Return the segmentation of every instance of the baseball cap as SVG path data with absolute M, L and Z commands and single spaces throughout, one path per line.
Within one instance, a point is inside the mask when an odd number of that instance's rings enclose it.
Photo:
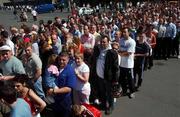
M 7 45 L 4 45 L 0 47 L 0 51 L 6 51 L 4 50 L 9 51 L 11 50 L 11 47 Z

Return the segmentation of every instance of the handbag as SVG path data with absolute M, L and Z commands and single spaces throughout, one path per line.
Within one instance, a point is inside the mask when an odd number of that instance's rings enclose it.
M 114 98 L 119 98 L 122 94 L 122 89 L 118 82 L 113 82 L 112 85 L 111 89 L 111 93 Z

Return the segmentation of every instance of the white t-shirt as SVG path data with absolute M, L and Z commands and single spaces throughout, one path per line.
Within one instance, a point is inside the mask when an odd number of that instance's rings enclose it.
M 124 39 L 125 38 L 120 39 L 120 51 L 122 51 L 131 52 L 132 54 L 128 56 L 121 56 L 121 60 L 120 67 L 129 68 L 134 68 L 134 55 L 136 43 L 130 36 L 128 40 Z
M 90 83 L 88 82 L 85 83 L 80 80 L 77 78 L 77 81 L 75 89 L 78 91 L 86 91 L 84 90 L 89 91 L 90 91 Z M 79 66 L 75 66 L 75 70 L 76 68 L 81 76 L 84 72 L 85 73 L 90 72 L 90 70 L 88 66 L 88 65 L 85 64 L 85 63 L 81 63 L 83 64 Z
M 34 10 L 30 13 L 34 16 L 37 16 L 37 12 Z

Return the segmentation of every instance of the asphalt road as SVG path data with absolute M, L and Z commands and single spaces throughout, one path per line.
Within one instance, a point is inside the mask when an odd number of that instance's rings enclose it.
M 22 23 L 26 24 L 30 26 L 33 24 L 38 24 L 40 19 L 41 20 L 43 19 L 46 24 L 48 20 L 53 20 L 54 22 L 54 18 L 57 16 L 61 17 L 63 19 L 67 19 L 68 15 L 72 14 L 66 11 L 62 12 L 58 11 L 56 11 L 52 13 L 50 13 L 38 14 L 38 21 L 36 21 L 34 23 L 31 13 L 27 13 L 28 17 L 28 22 L 20 22 L 20 19 L 19 18 L 17 19 L 16 20 L 14 14 L 13 16 L 13 11 L 8 10 L 4 11 L 0 10 L 0 24 L 6 27 L 7 28 L 9 28 L 9 26 L 15 26 L 20 27 Z M 18 13 L 18 17 L 20 13 L 20 12 L 19 10 Z
M 116 108 L 113 113 L 110 117 L 179 117 L 180 115 L 180 74 L 179 76 L 180 70 L 180 59 L 172 58 L 174 59 L 170 59 L 167 61 L 161 60 L 155 61 L 155 65 L 154 66 L 151 70 L 145 71 L 143 83 L 142 88 L 141 86 L 140 91 L 136 92 L 136 98 L 134 99 L 130 99 L 127 97 L 121 97 L 117 100 L 116 107 Z
M 180 115 L 180 63 L 180 59 L 172 58 L 174 59 L 169 59 L 168 61 L 160 60 L 156 60 L 154 64 L 155 64 L 153 68 L 151 70 L 145 71 L 143 84 L 141 88 L 140 87 L 140 91 L 136 92 L 136 98 L 134 99 L 130 99 L 127 97 L 120 97 L 117 101 L 115 106 L 115 110 L 113 112 L 109 117 L 179 117 Z M 8 11 L 0 11 L 0 24 L 3 24 L 7 29 L 10 25 L 19 26 L 20 26 L 21 23 L 14 19 L 12 12 Z M 37 19 L 43 19 L 46 21 L 50 19 L 51 19 L 52 21 L 55 16 L 59 16 L 63 18 L 65 18 L 70 14 L 66 12 L 62 13 L 58 11 L 54 13 L 40 14 Z M 33 23 L 37 24 L 39 22 L 33 22 L 32 17 L 29 13 L 29 19 L 30 17 L 28 24 L 29 25 Z

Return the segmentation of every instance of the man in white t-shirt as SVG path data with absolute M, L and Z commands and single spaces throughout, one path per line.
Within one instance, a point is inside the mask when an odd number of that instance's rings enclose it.
M 31 12 L 32 16 L 33 16 L 33 20 L 36 21 L 37 21 L 37 14 L 36 10 L 33 9 Z
M 121 57 L 120 70 L 120 77 L 119 82 L 122 86 L 123 92 L 125 96 L 127 92 L 127 84 L 129 87 L 130 93 L 129 97 L 132 98 L 134 98 L 135 97 L 134 92 L 134 78 L 133 74 L 134 62 L 134 55 L 136 43 L 129 35 L 129 33 L 128 28 L 124 28 L 122 31 L 122 35 L 123 37 L 124 38 L 120 39 L 120 48 L 119 53 Z

